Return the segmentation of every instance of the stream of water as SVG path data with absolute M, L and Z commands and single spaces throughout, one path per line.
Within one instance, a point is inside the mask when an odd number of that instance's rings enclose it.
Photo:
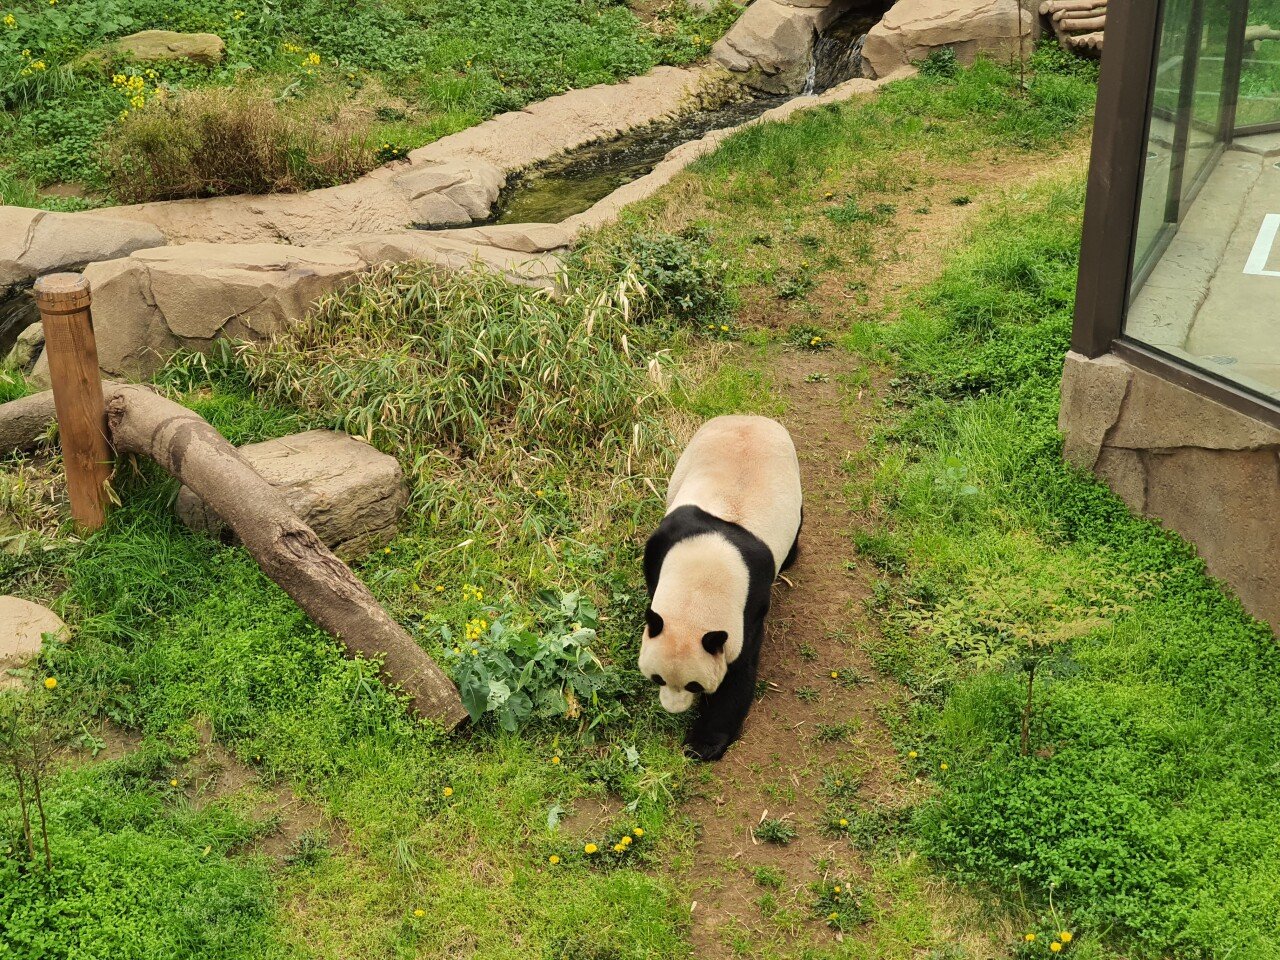
M 19 334 L 29 325 L 39 320 L 39 314 L 34 300 L 28 290 L 21 290 L 0 298 L 0 360 L 3 360 L 13 346 Z

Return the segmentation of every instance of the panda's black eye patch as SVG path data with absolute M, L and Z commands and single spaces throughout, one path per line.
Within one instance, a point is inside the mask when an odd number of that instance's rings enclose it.
M 665 681 L 660 675 L 654 674 L 650 678 L 655 685 L 660 686 L 665 686 Z
M 728 638 L 727 632 L 722 630 L 707 632 L 702 639 L 702 644 L 707 653 L 714 655 L 719 653 L 723 650 Z
M 687 684 L 685 688 L 688 693 L 701 693 L 705 690 L 700 683 L 694 681 Z
M 656 613 L 651 607 L 646 610 L 646 622 L 650 638 L 658 636 L 664 630 L 664 622 L 661 616 Z

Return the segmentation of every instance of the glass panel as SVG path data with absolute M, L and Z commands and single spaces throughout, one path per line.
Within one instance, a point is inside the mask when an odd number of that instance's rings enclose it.
M 1239 100 L 1236 121 L 1238 127 L 1280 123 L 1280 0 L 1255 0 L 1249 6 Z
M 1222 143 L 1222 119 L 1233 94 L 1223 90 L 1224 78 L 1235 75 L 1226 65 L 1230 14 L 1242 0 L 1166 0 L 1152 105 L 1151 133 L 1140 209 L 1133 292 L 1125 326 L 1125 335 L 1269 398 L 1280 400 L 1280 254 L 1280 132 L 1256 132 Z M 1236 127 L 1280 118 L 1280 40 L 1259 40 L 1256 29 L 1245 49 Z M 1280 0 L 1253 0 L 1248 22 L 1280 23 Z M 1274 51 L 1248 44 L 1277 44 Z

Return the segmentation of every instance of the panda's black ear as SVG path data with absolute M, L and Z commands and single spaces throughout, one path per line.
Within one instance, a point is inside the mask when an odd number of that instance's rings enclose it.
M 728 638 L 727 632 L 722 630 L 707 632 L 702 639 L 702 643 L 707 653 L 714 655 L 719 653 L 723 650 Z
M 650 638 L 660 635 L 664 628 L 664 621 L 651 607 L 646 609 L 646 621 Z

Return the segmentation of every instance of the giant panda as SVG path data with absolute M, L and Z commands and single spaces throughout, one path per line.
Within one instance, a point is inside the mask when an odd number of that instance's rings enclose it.
M 661 705 L 673 714 L 688 710 L 701 695 L 701 708 L 686 737 L 687 751 L 703 761 L 718 760 L 738 737 L 754 697 L 758 663 L 773 581 L 795 560 L 802 517 L 802 493 L 797 453 L 787 429 L 772 419 L 756 416 L 721 416 L 702 425 L 680 458 L 668 486 L 665 518 L 646 544 L 643 569 L 650 598 L 638 661 L 640 672 L 658 686 Z

